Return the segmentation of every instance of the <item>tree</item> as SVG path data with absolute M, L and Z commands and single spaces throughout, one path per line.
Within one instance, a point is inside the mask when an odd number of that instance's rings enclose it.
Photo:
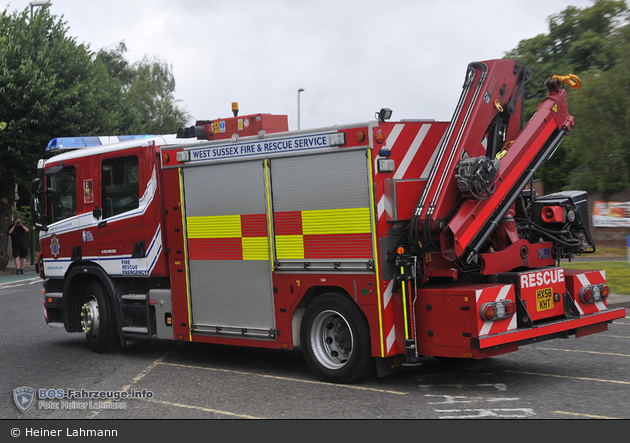
M 24 189 L 28 189 L 28 181 L 34 177 L 37 160 L 45 156 L 45 147 L 50 139 L 56 136 L 93 135 L 114 130 L 119 122 L 115 112 L 109 111 L 110 105 L 120 98 L 120 93 L 114 88 L 109 87 L 108 74 L 101 64 L 94 62 L 94 58 L 88 47 L 67 36 L 67 28 L 63 22 L 49 13 L 48 7 L 42 7 L 31 17 L 28 9 L 10 14 L 5 9 L 0 16 L 0 120 L 6 121 L 6 128 L 0 134 L 0 150 L 2 157 L 0 164 L 0 250 L 6 251 L 8 230 L 13 206 L 16 180 Z
M 543 83 L 554 74 L 563 75 L 570 73 L 583 77 L 589 72 L 605 73 L 617 65 L 618 51 L 614 41 L 620 29 L 627 21 L 627 6 L 625 1 L 598 0 L 590 7 L 581 9 L 571 6 L 559 13 L 549 17 L 549 32 L 520 42 L 515 49 L 506 53 L 506 58 L 518 58 L 523 65 L 533 68 L 533 76 L 525 90 L 525 114 L 526 120 L 533 115 L 536 107 L 549 94 Z M 572 132 L 565 142 L 558 148 L 551 161 L 546 163 L 539 172 L 546 191 L 552 192 L 561 190 L 577 182 L 570 179 L 568 172 L 582 167 L 582 158 L 570 152 L 577 136 Z M 573 105 L 576 97 L 586 95 L 585 90 L 575 91 L 569 89 L 567 93 L 570 112 L 576 117 L 576 128 L 584 122 Z
M 630 185 L 630 25 L 626 25 L 611 42 L 618 49 L 614 64 L 607 72 L 593 67 L 583 75 L 583 86 L 579 94 L 574 95 L 571 107 L 573 113 L 579 121 L 574 130 L 571 141 L 567 146 L 567 155 L 570 162 L 577 166 L 568 175 L 568 186 L 601 193 L 606 197 L 613 193 L 624 189 Z
M 48 157 L 45 148 L 50 139 L 57 137 L 126 134 L 142 134 L 173 133 L 188 121 L 189 115 L 177 107 L 174 97 L 175 82 L 171 66 L 160 60 L 146 57 L 140 62 L 130 65 L 123 57 L 126 47 L 116 51 L 93 53 L 87 45 L 77 43 L 75 38 L 69 36 L 66 23 L 50 13 L 48 5 L 36 10 L 32 17 L 29 9 L 9 13 L 5 10 L 0 15 L 0 122 L 7 122 L 0 136 L 0 250 L 7 251 L 8 230 L 15 201 L 15 184 L 19 185 L 20 205 L 29 204 L 29 183 L 36 175 L 37 159 Z M 0 261 L 0 271 L 6 266 Z
M 99 51 L 97 57 L 106 66 L 111 78 L 118 82 L 125 97 L 123 114 L 129 130 L 136 133 L 161 134 L 177 132 L 178 128 L 184 125 L 191 117 L 187 112 L 177 106 L 178 100 L 174 98 L 175 86 L 175 80 L 171 65 L 157 57 L 149 57 L 145 55 L 140 61 L 131 64 L 123 57 L 127 50 L 125 43 L 121 42 L 112 51 L 103 50 Z

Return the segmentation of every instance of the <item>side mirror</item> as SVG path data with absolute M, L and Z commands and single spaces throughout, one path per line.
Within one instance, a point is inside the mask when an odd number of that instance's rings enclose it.
M 33 180 L 30 185 L 30 193 L 32 194 L 36 194 L 39 190 L 41 182 L 41 178 L 37 178 Z
M 34 225 L 38 228 L 44 232 L 48 230 L 46 223 L 46 217 L 43 212 L 41 202 L 39 198 L 40 193 L 33 193 L 31 196 L 30 208 L 31 212 L 31 220 Z
M 98 208 L 95 208 L 93 211 L 93 217 L 97 219 L 100 219 L 102 216 L 102 209 Z

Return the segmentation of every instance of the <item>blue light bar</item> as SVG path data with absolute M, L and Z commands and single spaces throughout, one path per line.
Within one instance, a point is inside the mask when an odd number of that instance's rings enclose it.
M 153 135 L 124 135 L 122 136 L 118 136 L 118 139 L 121 141 L 127 141 L 139 139 L 148 138 L 155 136 Z
M 96 136 L 84 137 L 60 137 L 50 140 L 46 148 L 46 151 L 76 149 L 88 147 L 98 146 L 115 143 L 152 137 L 155 135 L 144 134 L 146 135 L 130 135 L 110 136 L 100 137 Z
M 101 143 L 98 137 L 61 137 L 50 140 L 46 148 L 47 151 L 51 150 L 72 149 L 83 148 L 91 146 L 100 146 Z

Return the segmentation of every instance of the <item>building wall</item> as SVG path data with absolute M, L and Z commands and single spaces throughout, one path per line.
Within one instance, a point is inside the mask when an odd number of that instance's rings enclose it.
M 630 234 L 630 227 L 594 227 L 592 222 L 593 206 L 595 201 L 605 201 L 630 202 L 630 187 L 625 190 L 615 193 L 607 198 L 603 198 L 602 194 L 596 193 L 588 194 L 589 206 L 589 213 L 591 216 L 590 224 L 591 223 L 590 231 L 596 246 L 603 247 L 627 248 L 627 238 Z

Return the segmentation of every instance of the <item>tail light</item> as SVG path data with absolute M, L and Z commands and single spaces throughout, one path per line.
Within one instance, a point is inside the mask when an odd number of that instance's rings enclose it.
M 596 284 L 594 285 L 590 285 L 584 286 L 580 289 L 579 294 L 580 301 L 584 303 L 589 303 L 600 302 L 608 298 L 609 294 L 609 287 L 605 284 Z
M 379 129 L 377 129 L 374 135 L 374 140 L 379 144 L 383 144 L 385 141 L 385 134 L 383 130 Z
M 511 317 L 515 314 L 516 310 L 516 306 L 513 300 L 505 299 L 507 300 L 500 300 L 492 302 L 488 302 L 481 305 L 480 310 L 480 316 L 482 320 L 487 321 L 503 320 Z

